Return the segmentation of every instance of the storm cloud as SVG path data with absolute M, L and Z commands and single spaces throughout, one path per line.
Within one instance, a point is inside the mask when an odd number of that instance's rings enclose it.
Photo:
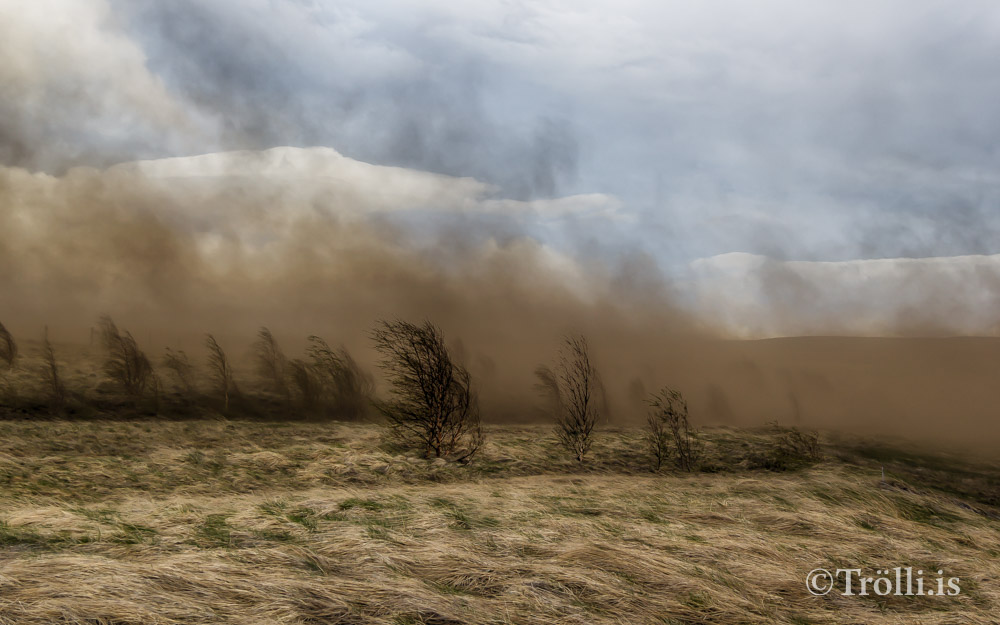
M 966 394 L 971 425 L 996 402 L 986 391 L 969 391 L 969 363 L 989 363 L 995 343 L 878 342 L 728 343 L 719 339 L 808 335 L 921 336 L 997 334 L 993 311 L 1000 300 L 1000 119 L 993 110 L 1000 97 L 1000 8 L 984 0 L 955 5 L 937 0 L 808 4 L 786 0 L 755 2 L 532 2 L 180 0 L 45 0 L 29 3 L 0 0 L 0 314 L 15 332 L 33 334 L 49 322 L 56 338 L 79 337 L 103 311 L 161 343 L 196 338 L 206 329 L 243 338 L 264 322 L 284 339 L 318 331 L 363 351 L 367 329 L 376 317 L 428 317 L 440 322 L 504 414 L 524 414 L 532 370 L 565 331 L 587 332 L 608 371 L 608 388 L 617 414 L 633 414 L 644 390 L 671 379 L 691 390 L 692 405 L 718 420 L 811 414 L 827 420 L 849 412 L 861 424 L 882 413 L 933 415 L 956 388 Z M 914 380 L 926 381 L 939 357 L 966 363 L 961 376 L 911 397 Z M 887 371 L 885 399 L 864 391 L 873 358 Z

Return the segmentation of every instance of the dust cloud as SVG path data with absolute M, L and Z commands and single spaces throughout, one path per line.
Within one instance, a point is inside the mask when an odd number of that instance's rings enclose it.
M 955 439 L 987 445 L 1000 438 L 995 406 L 1000 405 L 1000 387 L 994 380 L 1000 357 L 1000 338 L 915 336 L 907 326 L 895 337 L 818 336 L 738 341 L 713 312 L 690 306 L 686 294 L 645 254 L 585 256 L 579 248 L 557 249 L 539 242 L 514 215 L 615 224 L 615 201 L 602 196 L 579 196 L 533 201 L 503 199 L 492 187 L 477 181 L 359 162 L 325 148 L 238 152 L 122 164 L 105 169 L 74 168 L 59 177 L 11 167 L 0 169 L 0 316 L 16 336 L 34 337 L 48 324 L 56 341 L 83 343 L 100 313 L 110 313 L 155 354 L 166 345 L 196 348 L 204 332 L 213 332 L 234 354 L 246 353 L 258 326 L 267 325 L 291 354 L 313 333 L 345 345 L 368 367 L 375 360 L 367 335 L 378 318 L 429 319 L 440 325 L 477 380 L 486 417 L 493 422 L 542 420 L 533 391 L 533 369 L 552 360 L 562 334 L 578 332 L 588 336 L 608 394 L 606 425 L 634 424 L 643 419 L 645 396 L 666 384 L 682 390 L 690 400 L 693 420 L 699 424 L 755 425 L 771 421 L 797 426 Z M 790 297 L 782 313 L 791 318 L 800 299 Z

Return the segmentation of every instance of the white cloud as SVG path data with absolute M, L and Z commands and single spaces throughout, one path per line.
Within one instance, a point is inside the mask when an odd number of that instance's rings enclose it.
M 106 156 L 150 149 L 173 151 L 188 149 L 206 139 L 204 120 L 175 98 L 147 67 L 145 53 L 119 26 L 106 0 L 43 0 L 32 2 L 0 1 L 0 112 L 7 118 L 2 122 L 7 141 L 14 140 L 18 145 L 0 145 L 0 155 L 9 150 L 22 153 L 12 155 L 42 168 L 94 150 Z M 36 159 L 23 153 L 36 153 Z
M 758 255 L 733 253 L 695 260 L 691 265 L 688 286 L 696 312 L 708 322 L 721 325 L 736 335 L 754 338 L 818 333 L 872 335 L 914 332 L 954 334 L 991 334 L 1000 329 L 996 312 L 1000 306 L 1000 254 L 911 259 L 905 258 L 832 262 L 779 261 Z

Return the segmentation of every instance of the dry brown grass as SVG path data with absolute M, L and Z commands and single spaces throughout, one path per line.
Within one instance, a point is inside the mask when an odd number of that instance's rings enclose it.
M 0 429 L 0 624 L 348 623 L 987 623 L 1000 611 L 1000 526 L 985 496 L 996 484 L 997 470 L 942 456 L 893 451 L 894 447 L 845 442 L 826 449 L 827 461 L 789 472 L 749 471 L 743 461 L 781 435 L 766 431 L 708 430 L 705 457 L 717 473 L 652 475 L 643 468 L 640 431 L 601 431 L 585 468 L 561 454 L 550 428 L 498 427 L 488 429 L 488 443 L 470 466 L 422 460 L 385 447 L 377 427 L 354 424 L 192 422 L 6 422 Z M 940 568 L 963 579 L 960 597 L 813 597 L 805 591 L 804 576 L 811 568 L 844 566 Z M 880 485 L 878 467 L 889 466 L 890 482 Z

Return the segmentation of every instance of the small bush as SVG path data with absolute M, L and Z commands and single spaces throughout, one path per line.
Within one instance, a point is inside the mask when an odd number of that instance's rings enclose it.
M 43 364 L 42 375 L 50 404 L 54 410 L 62 410 L 65 406 L 67 398 L 67 392 L 60 373 L 56 358 L 54 349 L 49 340 L 47 326 L 43 335 L 42 351 Z
M 288 367 L 293 388 L 304 410 L 327 417 L 354 420 L 363 418 L 369 414 L 374 392 L 374 381 L 371 375 L 363 370 L 344 347 L 335 350 L 322 338 L 310 335 L 307 353 L 308 360 L 292 360 Z
M 652 407 L 647 417 L 646 441 L 654 460 L 655 469 L 659 470 L 665 461 L 672 458 L 676 468 L 682 471 L 691 471 L 695 469 L 700 456 L 701 448 L 689 424 L 687 402 L 679 391 L 665 387 L 659 392 L 651 396 L 647 403 Z
M 651 411 L 647 416 L 647 426 L 645 434 L 645 440 L 647 447 L 651 454 L 653 459 L 654 471 L 659 471 L 670 458 L 670 450 L 672 439 L 669 429 L 659 413 Z
M 822 456 L 820 447 L 818 434 L 814 432 L 803 432 L 792 426 L 784 432 L 780 437 L 778 443 L 778 447 L 785 455 L 811 462 L 820 460 Z
M 189 397 L 194 394 L 195 388 L 193 381 L 194 372 L 194 368 L 185 352 L 181 350 L 176 352 L 167 347 L 162 362 L 162 366 L 173 373 L 177 384 L 184 392 Z
M 794 427 L 787 428 L 774 424 L 771 429 L 774 434 L 773 442 L 765 450 L 755 450 L 746 456 L 745 464 L 748 469 L 759 469 L 773 471 L 784 471 L 793 470 L 810 464 L 819 461 L 822 457 L 818 434 L 811 432 L 803 432 Z
M 321 405 L 322 389 L 319 380 L 308 363 L 298 358 L 289 362 L 289 375 L 298 398 L 305 411 L 314 413 L 319 411 Z
M 101 339 L 107 353 L 103 368 L 106 375 L 127 395 L 134 398 L 139 398 L 148 390 L 156 393 L 157 385 L 152 365 L 129 332 L 121 333 L 109 316 L 103 316 L 99 322 Z
M 268 328 L 263 327 L 259 330 L 257 340 L 254 345 L 254 354 L 257 374 L 263 383 L 274 393 L 287 400 L 289 398 L 288 377 L 287 373 L 288 365 L 287 360 L 272 334 Z
M 217 393 L 222 403 L 224 414 L 229 412 L 232 397 L 238 392 L 234 379 L 232 368 L 225 353 L 212 334 L 207 334 L 205 340 L 205 345 L 209 352 L 208 360 L 209 370 Z
M 312 362 L 311 369 L 319 382 L 320 390 L 332 413 L 340 417 L 356 419 L 363 417 L 368 413 L 374 391 L 374 381 L 368 373 L 364 372 L 346 349 L 342 347 L 336 350 L 332 349 L 324 340 L 316 336 L 309 337 L 310 345 L 307 352 Z
M 538 380 L 536 387 L 550 400 L 556 411 L 556 433 L 560 442 L 578 462 L 583 462 L 593 443 L 592 437 L 599 415 L 597 396 L 600 388 L 599 375 L 591 360 L 587 340 L 582 336 L 566 336 L 560 350 L 558 362 L 554 370 L 544 365 L 538 367 L 535 373 Z

